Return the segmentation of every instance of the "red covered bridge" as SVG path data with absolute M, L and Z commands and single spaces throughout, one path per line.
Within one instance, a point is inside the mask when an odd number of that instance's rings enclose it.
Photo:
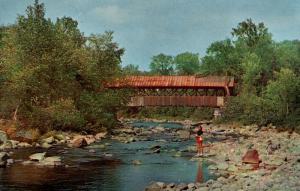
M 232 95 L 234 86 L 234 78 L 226 76 L 207 76 L 203 77 L 191 76 L 128 76 L 128 77 L 118 80 L 106 86 L 109 88 L 114 89 L 126 88 L 131 89 L 135 92 L 128 106 L 189 106 L 200 107 L 204 106 L 211 107 L 222 107 L 227 97 Z

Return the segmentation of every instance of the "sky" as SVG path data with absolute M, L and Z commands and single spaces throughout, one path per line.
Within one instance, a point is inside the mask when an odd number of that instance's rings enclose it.
M 86 35 L 100 33 L 110 30 L 114 31 L 115 41 L 119 43 L 120 47 L 125 48 L 125 53 L 122 59 L 122 65 L 134 64 L 139 66 L 141 70 L 147 70 L 152 56 L 163 53 L 175 56 L 180 53 L 188 51 L 195 53 L 199 53 L 200 57 L 204 56 L 206 50 L 212 42 L 227 38 L 231 38 L 231 30 L 240 22 L 248 18 L 252 18 L 256 23 L 260 22 L 264 22 L 276 41 L 299 39 L 300 31 L 300 1 L 296 0 L 39 0 L 46 5 L 46 16 L 54 20 L 58 17 L 68 16 L 78 21 L 80 30 Z M 24 14 L 27 6 L 33 4 L 34 0 L 0 0 L 0 25 L 12 24 L 16 22 L 16 18 L 18 14 Z

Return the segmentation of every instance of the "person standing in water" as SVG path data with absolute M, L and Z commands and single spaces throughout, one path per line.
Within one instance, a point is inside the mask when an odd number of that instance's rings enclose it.
M 200 124 L 196 130 L 196 137 L 197 151 L 197 155 L 195 156 L 202 156 L 203 154 L 203 136 L 202 138 L 204 130 L 202 126 Z

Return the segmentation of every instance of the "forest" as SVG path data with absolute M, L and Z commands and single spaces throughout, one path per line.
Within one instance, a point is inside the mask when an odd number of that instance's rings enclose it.
M 265 125 L 269 124 L 282 125 L 289 127 L 299 127 L 300 121 L 300 40 L 276 42 L 263 22 L 256 24 L 251 18 L 239 23 L 232 30 L 232 38 L 214 42 L 208 47 L 205 55 L 201 56 L 197 53 L 187 51 L 174 56 L 161 53 L 153 56 L 148 71 L 140 71 L 137 63 L 122 67 L 122 55 L 127 52 L 113 38 L 113 32 L 109 31 L 102 34 L 94 34 L 86 36 L 80 31 L 77 21 L 69 17 L 58 18 L 54 21 L 45 17 L 46 11 L 44 5 L 36 0 L 34 4 L 28 7 L 25 15 L 18 16 L 14 24 L 0 27 L 0 118 L 14 120 L 19 127 L 28 127 L 37 128 L 45 132 L 53 129 L 57 130 L 92 131 L 100 127 L 114 127 L 118 122 L 116 116 L 118 111 L 122 110 L 126 111 L 125 106 L 131 91 L 124 90 L 116 92 L 105 88 L 106 83 L 123 76 L 130 75 L 221 75 L 234 76 L 238 86 L 235 93 L 237 96 L 230 98 L 224 110 L 222 121 L 236 121 L 245 124 L 252 124 Z M 168 112 L 175 116 L 185 113 L 186 118 L 193 114 L 197 116 L 208 115 L 211 111 L 205 107 L 203 112 L 193 108 L 161 108 L 154 111 L 150 111 L 150 115 L 156 112 L 164 113 Z M 196 110 L 200 114 L 195 114 Z

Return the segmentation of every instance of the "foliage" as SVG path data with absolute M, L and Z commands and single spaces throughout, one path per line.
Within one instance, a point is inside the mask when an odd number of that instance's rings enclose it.
M 152 74 L 159 75 L 170 75 L 174 74 L 174 60 L 172 56 L 163 54 L 159 54 L 157 55 L 152 57 L 152 60 L 150 64 L 150 71 Z
M 26 14 L 18 17 L 16 24 L 1 31 L 1 38 L 2 46 L 0 51 L 2 56 L 0 72 L 3 80 L 1 99 L 1 114 L 5 117 L 12 117 L 24 124 L 45 130 L 45 128 L 56 129 L 89 130 L 104 126 L 111 127 L 115 125 L 116 121 L 115 114 L 117 109 L 126 103 L 128 97 L 126 92 L 122 91 L 115 93 L 104 88 L 104 84 L 112 80 L 121 75 L 121 69 L 120 64 L 124 49 L 119 48 L 118 44 L 113 41 L 113 32 L 107 32 L 102 35 L 98 34 L 85 37 L 78 28 L 78 22 L 68 17 L 58 18 L 55 23 L 49 19 L 45 18 L 45 11 L 44 4 L 41 4 L 36 0 L 34 5 L 27 7 Z
M 123 73 L 126 75 L 139 75 L 143 73 L 139 70 L 139 66 L 137 65 L 130 64 L 122 68 Z
M 191 75 L 195 74 L 199 72 L 200 66 L 199 55 L 197 54 L 192 53 L 188 52 L 184 52 L 184 53 L 179 54 L 174 58 L 174 62 L 176 66 L 176 73 L 179 75 Z
M 241 67 L 240 62 L 241 58 L 241 54 L 238 54 L 237 50 L 235 48 L 234 44 L 228 39 L 225 40 L 212 43 L 206 52 L 208 54 L 203 58 L 200 73 L 207 75 L 226 75 L 233 76 L 239 79 L 239 78 L 241 74 Z

